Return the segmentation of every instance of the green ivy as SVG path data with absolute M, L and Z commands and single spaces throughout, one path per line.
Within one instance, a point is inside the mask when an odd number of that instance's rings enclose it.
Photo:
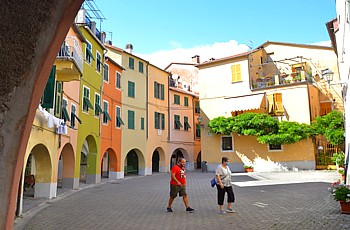
M 317 117 L 315 121 L 311 125 L 294 122 L 284 121 L 280 122 L 276 119 L 266 114 L 246 113 L 233 117 L 226 118 L 222 116 L 212 119 L 208 125 L 212 133 L 228 135 L 233 132 L 242 135 L 246 135 L 257 136 L 258 143 L 278 145 L 295 143 L 300 141 L 320 134 L 324 135 L 331 144 L 335 145 L 339 145 L 343 144 L 345 140 L 344 135 L 345 134 L 343 116 L 339 111 L 333 111 L 323 117 Z

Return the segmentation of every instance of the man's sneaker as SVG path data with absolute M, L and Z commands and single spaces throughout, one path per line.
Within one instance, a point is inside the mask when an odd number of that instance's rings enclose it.
M 224 210 L 220 210 L 220 212 L 218 213 L 222 214 L 226 214 L 226 211 Z
M 167 208 L 167 212 L 173 212 L 172 208 L 168 207 Z
M 236 211 L 232 208 L 227 208 L 226 211 L 228 213 L 235 213 Z
M 189 212 L 193 212 L 194 210 L 194 209 L 189 207 L 185 209 L 187 210 L 185 211 Z

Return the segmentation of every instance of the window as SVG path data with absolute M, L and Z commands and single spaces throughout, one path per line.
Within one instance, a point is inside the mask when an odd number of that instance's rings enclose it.
M 199 101 L 196 101 L 195 104 L 195 112 L 196 114 L 200 114 L 200 108 Z
M 109 82 L 109 66 L 106 64 L 104 64 L 104 66 L 103 77 L 104 81 Z
M 129 67 L 130 69 L 134 69 L 134 59 L 130 57 L 129 58 Z
M 128 110 L 128 129 L 133 129 L 135 128 L 134 124 L 135 112 L 130 110 Z
M 68 103 L 66 99 L 63 99 L 62 104 L 62 112 L 61 117 L 65 122 L 70 121 L 70 118 L 68 113 L 67 108 Z
M 95 110 L 94 114 L 95 116 L 99 116 L 102 112 L 102 110 L 100 106 L 101 102 L 100 96 L 99 94 L 95 94 Z
M 165 114 L 160 113 L 156 112 L 155 113 L 155 129 L 160 129 L 164 130 L 165 128 Z
M 174 104 L 176 104 L 180 105 L 180 96 L 178 95 L 174 95 Z
M 101 70 L 101 64 L 102 66 L 101 59 L 101 55 L 97 50 L 96 52 L 96 60 L 97 58 L 96 65 L 96 69 L 100 74 Z
M 184 106 L 188 106 L 188 97 L 184 97 Z
M 121 108 L 118 106 L 116 106 L 116 127 L 118 127 L 118 128 L 122 126 L 120 125 L 124 125 L 124 122 L 122 121 L 121 114 Z
M 241 71 L 240 64 L 236 64 L 238 65 L 233 65 L 231 66 L 232 82 L 237 82 L 242 81 L 241 75 Z
M 92 109 L 93 109 L 93 107 L 90 101 L 90 89 L 85 86 L 83 88 L 83 101 L 82 105 L 83 107 L 83 111 L 88 112 L 89 108 Z
M 159 83 L 155 81 L 154 84 L 154 97 L 159 99 L 164 100 L 164 84 L 159 84 Z
M 56 95 L 55 104 L 54 113 L 58 118 L 60 115 L 61 107 L 62 91 L 62 83 L 57 81 L 56 84 Z
M 55 86 L 56 67 L 56 65 L 54 65 L 51 70 L 51 72 L 48 79 L 41 101 L 42 102 L 41 106 L 44 108 L 53 108 L 54 104 Z
M 108 113 L 109 107 L 108 108 L 108 103 L 107 101 L 103 101 L 103 123 L 106 124 L 108 123 L 108 120 L 111 121 L 111 119 Z
M 121 86 L 121 74 L 118 72 L 116 72 L 116 88 L 119 88 L 120 90 Z
M 196 138 L 200 138 L 201 137 L 201 133 L 200 124 L 196 124 Z
M 189 123 L 188 122 L 188 117 L 185 116 L 184 119 L 184 130 L 187 131 L 189 131 L 187 130 L 191 128 L 191 127 Z
M 128 97 L 132 97 L 135 98 L 135 84 L 134 82 L 128 81 Z
M 180 121 L 180 116 L 178 115 L 174 115 L 174 125 L 175 129 L 181 129 L 179 128 L 183 127 Z
M 140 73 L 144 73 L 144 63 L 140 61 L 139 64 L 139 71 Z
M 89 43 L 86 39 L 86 48 L 85 52 L 86 50 L 85 55 L 86 55 L 85 58 L 87 63 L 91 64 L 92 60 L 94 60 L 92 53 L 92 47 L 91 43 Z
M 268 97 L 268 110 L 269 114 L 271 114 L 279 116 L 283 116 L 284 114 L 284 109 L 282 99 L 282 93 L 277 93 L 273 94 L 269 94 Z
M 233 144 L 232 137 L 230 136 L 224 136 L 222 137 L 221 138 L 221 150 L 224 151 L 232 151 L 233 149 Z
M 144 130 L 144 118 L 141 118 L 141 130 Z
M 276 145 L 268 144 L 268 150 L 271 151 L 282 151 L 282 146 L 280 145 Z
M 77 117 L 76 112 L 76 106 L 73 104 L 71 104 L 71 116 L 70 127 L 73 128 L 75 127 L 75 119 L 78 120 L 78 121 L 81 125 L 82 121 Z

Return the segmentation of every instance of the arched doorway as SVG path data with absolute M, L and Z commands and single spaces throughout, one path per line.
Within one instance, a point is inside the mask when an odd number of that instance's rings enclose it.
M 101 178 L 108 178 L 109 176 L 110 169 L 109 164 L 110 166 L 109 157 L 108 151 L 106 151 L 103 156 L 101 163 Z
M 73 148 L 71 144 L 67 143 L 62 149 L 58 164 L 58 172 L 57 187 L 68 188 L 73 189 L 74 185 L 74 173 L 75 163 L 74 152 Z
M 196 167 L 197 169 L 201 169 L 201 164 L 202 166 L 201 161 L 202 161 L 201 158 L 201 151 L 200 151 L 197 156 L 196 163 Z
M 138 155 L 135 150 L 131 150 L 127 155 L 125 161 L 124 171 L 124 175 L 134 175 L 139 173 L 139 160 Z
M 91 184 L 99 183 L 101 178 L 100 171 L 100 167 L 98 166 L 100 162 L 97 158 L 98 152 L 97 146 L 95 138 L 91 135 L 90 135 L 86 137 L 82 146 L 80 157 L 80 182 L 84 182 L 89 184 L 93 183 Z
M 155 172 L 159 172 L 160 156 L 158 150 L 156 150 L 153 152 L 152 159 L 152 173 Z
M 57 184 L 52 182 L 52 164 L 49 152 L 47 148 L 41 144 L 37 144 L 31 151 L 27 159 L 24 175 L 24 187 L 25 191 L 24 192 L 23 197 L 44 197 L 49 198 L 56 197 L 57 188 Z
M 101 178 L 117 179 L 117 170 L 118 164 L 116 154 L 114 150 L 110 148 L 105 151 L 101 160 Z
M 173 166 L 177 164 L 177 162 L 179 159 L 180 158 L 184 158 L 184 156 L 181 150 L 179 149 L 177 149 L 177 151 L 176 149 L 172 155 L 170 163 L 170 168 L 171 170 Z

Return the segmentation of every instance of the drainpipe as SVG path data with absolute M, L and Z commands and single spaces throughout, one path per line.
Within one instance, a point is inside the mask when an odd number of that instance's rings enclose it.
M 148 112 L 149 108 L 148 110 L 149 105 L 148 94 L 148 83 L 149 85 L 148 79 L 149 81 L 148 76 L 148 72 L 149 62 L 147 62 L 146 65 L 146 116 L 145 121 L 146 125 L 145 123 L 146 129 L 146 140 L 148 140 Z
M 170 76 L 168 76 L 168 88 L 167 86 L 168 90 L 168 134 L 167 141 L 169 142 L 171 137 L 170 132 Z

